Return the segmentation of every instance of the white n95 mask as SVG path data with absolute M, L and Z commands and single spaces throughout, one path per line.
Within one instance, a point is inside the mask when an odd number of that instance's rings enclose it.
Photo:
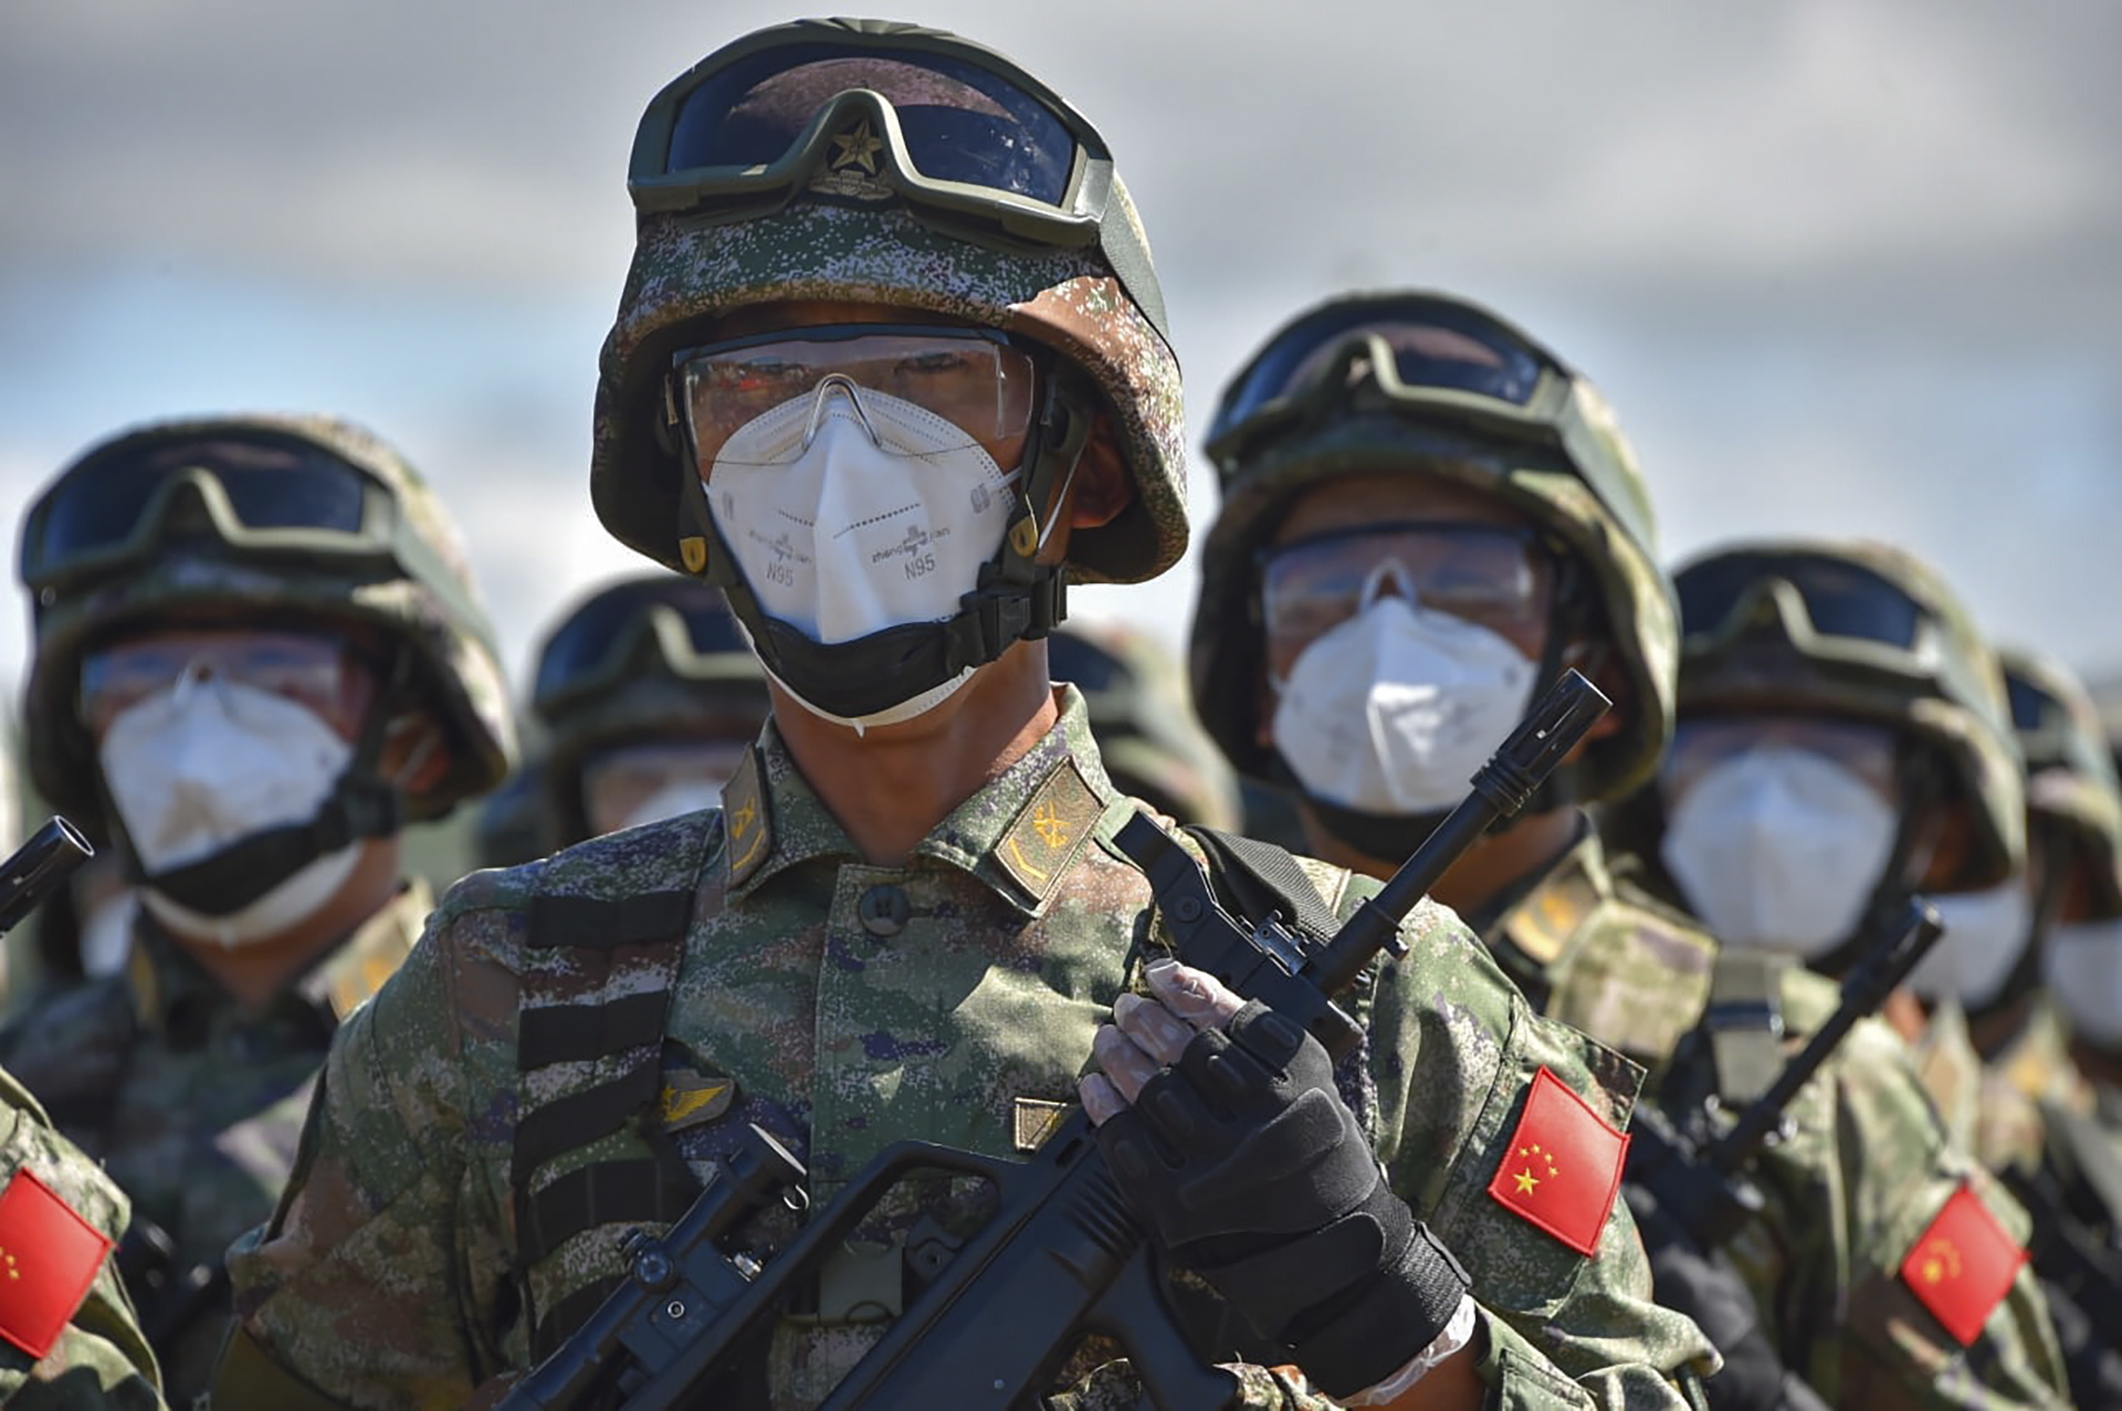
M 186 677 L 172 689 L 131 706 L 113 719 L 98 750 L 107 790 L 135 855 L 148 878 L 212 857 L 253 834 L 315 818 L 352 759 L 353 748 L 312 711 L 283 697 L 224 679 Z M 247 905 L 219 915 L 184 906 L 145 884 L 141 903 L 172 928 L 237 946 L 269 937 L 319 911 L 352 872 L 360 846 L 358 841 L 309 862 Z
M 1013 507 L 1013 480 L 965 431 L 919 406 L 869 389 L 828 385 L 778 406 L 737 430 L 719 452 L 707 490 L 712 515 L 761 608 L 825 645 L 849 641 L 892 626 L 947 619 L 977 584 L 979 567 L 998 551 Z
M 1720 941 L 1734 946 L 1785 953 L 1809 960 L 1829 954 L 1857 928 L 1865 906 L 1884 878 L 1898 831 L 1898 814 L 1863 778 L 1812 750 L 1771 744 L 1748 749 L 1707 767 L 1670 807 L 1660 856 L 1696 914 Z
M 1466 796 L 1471 778 L 1521 718 L 1533 688 L 1536 666 L 1505 638 L 1470 621 L 1419 607 L 1402 596 L 1379 596 L 1306 646 L 1276 688 L 1277 700 L 1271 728 L 1274 744 L 1305 791 L 1321 801 L 1368 813 L 1407 816 L 1442 811 Z
M 2109 1050 L 2122 1049 L 2122 918 L 2103 921 L 2055 925 L 2043 940 L 2042 957 L 2043 982 L 2071 1028 L 2095 1046 Z
M 1909 987 L 1926 1000 L 1956 999 L 1966 1011 L 1978 1012 L 1997 999 L 2030 941 L 2033 914 L 2032 901 L 2021 880 L 2015 876 L 1997 887 L 1982 891 L 1947 894 L 1925 894 L 1939 912 L 1945 931 L 1908 977 Z
M 762 612 L 823 645 L 850 642 L 900 625 L 946 621 L 959 611 L 961 598 L 979 585 L 980 568 L 999 551 L 1014 507 L 1015 470 L 1004 472 L 965 430 L 913 403 L 830 378 L 822 385 L 767 412 L 736 430 L 718 453 L 706 489 L 711 515 Z M 775 676 L 791 696 L 822 717 L 860 728 L 905 720 L 934 708 L 971 678 L 969 667 L 944 682 L 910 682 L 907 694 L 890 707 L 852 718 L 829 712 L 807 698 L 800 684 Z

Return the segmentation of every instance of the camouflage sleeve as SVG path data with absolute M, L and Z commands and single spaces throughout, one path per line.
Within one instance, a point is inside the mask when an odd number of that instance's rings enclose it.
M 1713 1347 L 1689 1319 L 1653 1304 L 1648 1261 L 1624 1201 L 1612 1199 L 1587 1257 L 1490 1196 L 1489 1185 L 1507 1156 L 1525 1096 L 1542 1068 L 1590 1103 L 1603 1122 L 1622 1128 L 1631 1114 L 1642 1071 L 1575 1030 L 1535 1015 L 1471 933 L 1448 910 L 1424 904 L 1403 928 L 1410 954 L 1384 967 L 1368 1003 L 1379 1154 L 1399 1191 L 1468 1269 L 1487 1330 L 1484 1374 L 1501 1406 L 1680 1406 L 1718 1362 Z
M 1811 1379 L 1840 1404 L 1891 1407 L 2059 1406 L 2068 1404 L 2065 1369 L 2046 1304 L 2030 1266 L 2024 1264 L 1988 1313 L 1972 1343 L 1964 1347 L 1925 1306 L 1902 1275 L 1902 1266 L 1957 1190 L 1969 1185 L 2009 1238 L 2023 1248 L 2031 1226 L 2024 1209 L 1947 1137 L 1896 1035 L 1875 1021 L 1854 1029 L 1837 1064 L 1837 1154 L 1833 1177 L 1842 1183 L 1849 1249 L 1847 1328 L 1830 1347 L 1839 1353 L 1838 1365 L 1814 1368 Z
M 498 1208 L 514 1122 L 513 1045 L 517 980 L 510 961 L 521 917 L 492 894 L 512 874 L 480 873 L 457 886 L 429 920 L 427 932 L 401 969 L 336 1035 L 288 1186 L 272 1219 L 231 1248 L 229 1266 L 245 1355 L 227 1354 L 213 1395 L 216 1407 L 281 1405 L 293 1392 L 247 1373 L 264 1366 L 350 1408 L 462 1405 L 479 1383 L 506 1366 L 528 1363 L 527 1343 L 516 1323 L 507 1247 L 508 1212 Z
M 135 1411 L 164 1407 L 155 1360 L 138 1327 L 130 1302 L 110 1260 L 105 1258 L 86 1296 L 53 1346 L 38 1360 L 9 1341 L 0 1338 L 0 1404 L 26 1411 L 85 1411 L 89 1408 Z M 0 1108 L 0 1184 L 12 1180 L 18 1170 L 27 1170 L 91 1224 L 113 1238 L 123 1231 L 130 1214 L 124 1197 L 85 1156 L 51 1130 L 25 1098 Z M 0 1080 L 0 1092 L 17 1098 L 11 1084 Z

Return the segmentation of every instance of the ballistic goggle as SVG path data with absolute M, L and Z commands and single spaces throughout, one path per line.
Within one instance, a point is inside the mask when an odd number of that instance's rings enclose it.
M 1559 451 L 1639 543 L 1652 543 L 1651 530 L 1630 482 L 1631 468 L 1616 462 L 1619 437 L 1603 398 L 1552 354 L 1511 325 L 1475 307 L 1452 300 L 1413 295 L 1332 302 L 1288 324 L 1244 368 L 1222 396 L 1208 432 L 1206 451 L 1228 485 L 1254 450 L 1328 415 L 1348 410 L 1386 412 L 1488 438 Z
M 923 222 L 961 239 L 1019 247 L 1097 248 L 1153 326 L 1166 334 L 1163 302 L 1140 231 L 1121 208 L 1109 148 L 1091 124 L 1048 87 L 994 50 L 941 31 L 877 20 L 809 20 L 760 30 L 708 56 L 654 97 L 640 121 L 630 163 L 629 190 L 637 211 L 734 222 L 777 212 L 799 195 L 860 205 L 899 199 Z
M 1749 633 L 1771 628 L 1808 656 L 1879 661 L 1882 646 L 1892 655 L 1928 658 L 1931 652 L 1927 628 L 1936 623 L 1934 611 L 1886 576 L 1842 558 L 1801 553 L 1737 554 L 1706 560 L 1684 569 L 1674 578 L 1686 651 L 1714 650 Z
M 622 584 L 591 600 L 558 627 L 539 654 L 532 697 L 534 710 L 548 721 L 577 701 L 596 696 L 639 674 L 645 661 L 680 681 L 700 683 L 740 683 L 757 686 L 764 680 L 761 669 L 717 590 L 693 580 L 674 577 L 669 580 Z
M 25 517 L 18 563 L 23 582 L 41 596 L 83 580 L 104 578 L 159 557 L 178 541 L 215 541 L 240 553 L 324 560 L 349 569 L 390 571 L 419 579 L 453 602 L 461 596 L 456 578 L 404 517 L 393 489 L 359 468 L 299 438 L 207 436 L 191 441 L 144 441 L 80 463 L 47 491 Z

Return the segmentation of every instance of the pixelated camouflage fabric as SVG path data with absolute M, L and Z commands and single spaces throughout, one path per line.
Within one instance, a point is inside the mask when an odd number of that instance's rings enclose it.
M 727 835 L 758 827 L 711 811 L 594 840 L 540 864 L 467 878 L 444 901 L 414 957 L 335 1044 L 309 1160 L 272 1226 L 247 1239 L 231 1261 L 248 1332 L 292 1373 L 354 1407 L 457 1403 L 491 1375 L 525 1365 L 530 1345 L 517 1278 L 508 1152 L 523 1101 L 513 1050 L 527 903 L 532 894 L 623 895 L 630 875 L 655 884 L 671 870 L 666 850 L 703 850 L 701 896 L 672 998 L 666 1080 L 731 1084 L 716 1120 L 671 1129 L 696 1171 L 754 1122 L 791 1145 L 814 1173 L 821 1202 L 889 1140 L 917 1136 L 999 1156 L 1013 1151 L 1012 1113 L 1020 1099 L 1070 1103 L 1094 1031 L 1147 948 L 1162 944 L 1144 880 L 1109 841 L 1124 812 L 1098 764 L 1078 695 L 1065 690 L 1059 726 L 933 830 L 902 867 L 866 864 L 804 781 L 770 726 L 762 742 L 771 858 L 731 874 Z M 1547 1065 L 1615 1122 L 1626 1120 L 1641 1071 L 1565 1029 L 1534 1017 L 1455 917 L 1426 905 L 1404 927 L 1412 951 L 1353 1000 L 1370 1036 L 1351 1094 L 1396 1184 L 1474 1273 L 1509 1394 L 1531 1405 L 1675 1405 L 1672 1377 L 1714 1364 L 1694 1325 L 1647 1304 L 1648 1271 L 1625 1207 L 1617 1205 L 1589 1262 L 1503 1209 L 1484 1193 L 1534 1070 Z M 874 1335 L 862 1327 L 815 1329 L 784 1321 L 769 1357 L 786 1405 L 810 1404 Z M 585 1280 L 620 1268 L 615 1239 L 566 1242 L 530 1272 L 528 1304 L 547 1308 Z M 909 905 L 904 929 L 881 936 L 858 922 L 862 896 L 897 887 Z M 1317 864 L 1323 895 L 1345 911 L 1373 889 Z M 639 1151 L 617 1137 L 571 1157 L 577 1165 Z M 1036 807 L 1087 790 L 1088 811 Z M 1062 823 L 1095 817 L 1089 836 Z
M 13 1344 L 0 1340 L 0 1403 L 22 1411 L 140 1411 L 163 1407 L 154 1359 L 141 1334 L 131 1304 L 108 1258 L 55 1346 L 36 1362 Z M 87 1156 L 57 1135 L 32 1097 L 9 1074 L 0 1070 L 0 1187 L 13 1180 L 19 1171 L 29 1171 L 78 1214 L 114 1241 L 122 1234 L 130 1217 L 125 1197 Z
M 423 884 L 413 883 L 292 986 L 257 1009 L 241 1005 L 182 953 L 143 908 L 137 921 L 131 971 L 57 993 L 50 1004 L 18 1015 L 0 1035 L 0 1059 L 45 1103 L 66 1135 L 101 1163 L 126 1193 L 137 1216 L 154 1222 L 173 1238 L 176 1268 L 217 1267 L 232 1240 L 269 1216 L 292 1167 L 312 1088 L 335 1025 L 378 989 L 411 949 L 433 900 Z M 197 1318 L 160 1356 L 172 1398 L 183 1403 L 207 1384 L 226 1324 L 224 1317 Z

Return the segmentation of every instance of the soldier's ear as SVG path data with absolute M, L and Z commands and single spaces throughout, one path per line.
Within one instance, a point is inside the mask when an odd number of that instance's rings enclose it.
M 1134 491 L 1113 432 L 1110 416 L 1101 409 L 1094 429 L 1085 444 L 1070 493 L 1070 503 L 1062 508 L 1072 529 L 1087 529 L 1105 526 L 1123 512 L 1134 499 Z

